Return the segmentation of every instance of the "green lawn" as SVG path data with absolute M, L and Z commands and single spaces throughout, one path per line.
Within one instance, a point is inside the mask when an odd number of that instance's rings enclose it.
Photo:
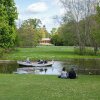
M 94 56 L 85 55 L 85 56 L 78 55 L 74 53 L 74 47 L 60 46 L 39 46 L 41 47 L 31 48 L 19 48 L 15 51 L 10 53 L 11 54 L 6 54 L 3 59 L 19 60 L 22 60 L 20 59 L 24 60 L 28 57 L 33 60 L 43 59 L 52 60 L 52 59 L 57 60 L 65 60 L 69 58 L 100 58 L 100 55 Z
M 52 75 L 36 75 L 30 74 L 26 75 L 24 74 L 20 75 L 16 74 L 0 74 L 0 100 L 100 100 L 100 75 L 81 75 L 76 79 L 60 79 L 56 77 L 58 76 Z M 73 47 L 68 47 L 62 46 L 64 47 L 46 46 L 42 46 L 44 47 L 30 48 L 19 48 L 15 51 L 11 52 L 10 54 L 6 54 L 3 59 L 14 60 L 23 60 L 27 58 L 28 57 L 30 57 L 31 60 L 43 59 L 52 60 L 50 59 L 59 60 L 65 60 L 69 58 L 100 58 L 100 55 L 96 56 L 81 56 L 74 54 L 74 50 Z
M 81 75 L 77 78 L 79 79 L 60 79 L 56 77 L 58 76 L 42 75 L 34 75 L 30 74 L 26 75 L 25 74 L 21 75 L 13 74 L 0 74 L 0 100 L 100 100 L 100 75 L 96 76 L 98 75 Z

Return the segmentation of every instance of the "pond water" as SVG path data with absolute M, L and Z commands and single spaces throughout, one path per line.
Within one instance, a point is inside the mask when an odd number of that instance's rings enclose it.
M 69 68 L 74 68 L 78 75 L 79 74 L 87 74 L 100 75 L 100 59 L 68 59 L 65 61 L 55 61 L 53 65 L 49 67 L 20 67 L 17 63 L 16 61 L 9 61 L 11 62 L 7 61 L 0 61 L 0 73 L 9 73 L 13 74 L 11 73 L 22 74 L 41 74 L 54 75 L 58 75 L 60 74 L 63 67 L 67 67 L 66 68 L 67 71 L 71 69 Z

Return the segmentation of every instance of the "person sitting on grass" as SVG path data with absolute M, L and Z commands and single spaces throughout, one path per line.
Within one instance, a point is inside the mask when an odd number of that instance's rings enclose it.
M 75 79 L 77 76 L 75 71 L 74 68 L 70 68 L 72 69 L 68 72 L 68 78 L 73 79 Z
M 58 76 L 58 78 L 62 78 L 66 79 L 68 76 L 68 74 L 64 66 L 61 73 L 62 74 Z

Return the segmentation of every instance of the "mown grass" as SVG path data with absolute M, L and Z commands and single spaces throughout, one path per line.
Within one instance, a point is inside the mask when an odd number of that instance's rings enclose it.
M 100 58 L 100 55 L 95 56 L 87 55 L 84 56 L 80 55 L 74 53 L 74 47 L 60 46 L 38 46 L 40 47 L 32 48 L 17 48 L 17 50 L 8 54 L 7 54 L 2 58 L 5 59 L 17 60 L 21 59 L 19 60 L 24 60 L 28 57 L 33 60 L 43 59 L 52 60 L 52 59 L 57 60 L 65 60 L 71 58 L 79 58 L 77 59 L 82 58 Z
M 76 79 L 60 79 L 56 77 L 58 76 L 42 75 L 31 75 L 33 74 L 28 75 L 22 74 L 24 75 L 10 74 L 0 74 L 0 100 L 100 100 L 100 78 L 99 74 L 98 76 L 93 75 L 95 76 L 89 75 L 91 76 L 86 75 L 82 75 L 80 76 Z
M 60 79 L 56 77 L 58 76 L 48 75 L 36 75 L 30 74 L 26 75 L 24 74 L 20 75 L 14 74 L 0 74 L 0 100 L 100 100 L 100 87 L 99 89 L 100 83 L 100 75 L 81 75 L 76 79 Z M 68 47 L 62 46 L 64 47 L 47 46 L 43 46 L 45 47 L 27 48 L 19 48 L 12 52 L 4 56 L 3 59 L 16 60 L 23 60 L 27 58 L 28 57 L 33 60 L 42 59 L 52 60 L 50 59 L 58 60 L 65 60 L 69 58 L 100 58 L 100 55 L 96 56 L 87 56 L 89 55 L 81 56 L 74 53 L 74 48 L 72 47 Z

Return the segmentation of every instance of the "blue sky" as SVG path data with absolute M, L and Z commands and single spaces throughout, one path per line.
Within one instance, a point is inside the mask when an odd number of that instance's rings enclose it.
M 64 10 L 61 6 L 59 2 L 59 0 L 14 0 L 16 4 L 19 15 L 18 16 L 17 24 L 20 25 L 21 22 L 26 19 L 33 18 L 37 18 L 41 20 L 43 25 L 45 25 L 48 31 L 50 32 L 50 30 L 54 27 L 58 27 L 59 24 L 55 21 L 54 21 L 53 17 L 57 15 L 60 16 L 64 13 Z

